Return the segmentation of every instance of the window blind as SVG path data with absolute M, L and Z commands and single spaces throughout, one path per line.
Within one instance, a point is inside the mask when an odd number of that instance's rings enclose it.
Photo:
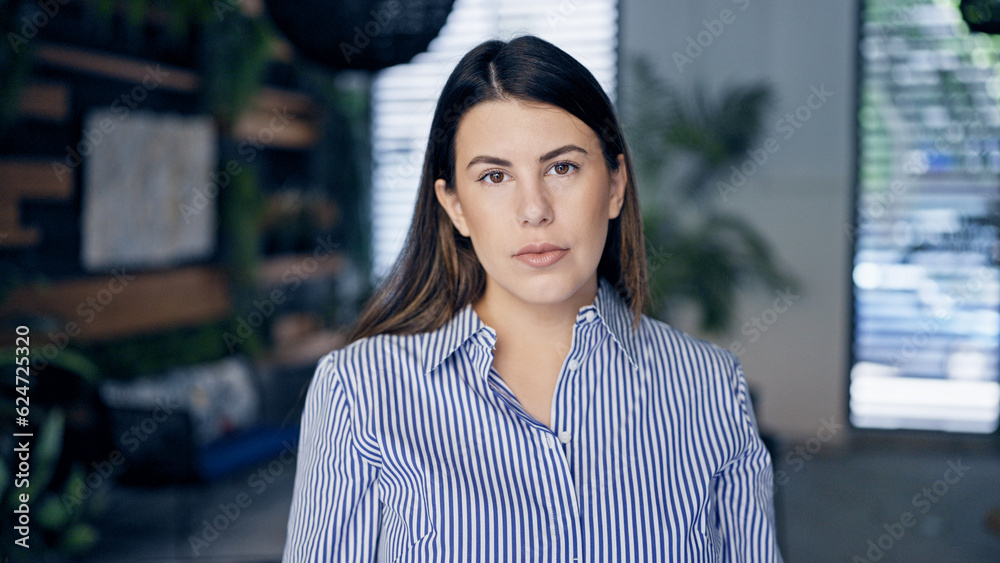
M 853 273 L 854 302 L 853 363 L 850 374 L 850 416 L 856 427 L 904 428 L 983 433 L 995 431 L 1000 413 L 998 363 L 1000 287 L 997 268 L 998 192 L 1000 188 L 1000 45 L 995 37 L 969 32 L 955 1 L 913 0 L 865 0 L 862 5 L 859 66 L 858 175 L 856 223 L 848 229 L 855 245 Z

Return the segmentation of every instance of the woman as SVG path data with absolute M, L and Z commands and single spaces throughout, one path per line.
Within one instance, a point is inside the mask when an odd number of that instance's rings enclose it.
M 413 220 L 403 253 L 362 314 L 348 346 L 320 360 L 305 405 L 285 561 L 780 561 L 774 534 L 771 461 L 759 437 L 742 370 L 732 354 L 643 315 L 648 295 L 640 211 L 629 153 L 611 103 L 592 75 L 565 52 L 534 36 L 487 42 L 472 49 L 450 75 L 436 107 Z

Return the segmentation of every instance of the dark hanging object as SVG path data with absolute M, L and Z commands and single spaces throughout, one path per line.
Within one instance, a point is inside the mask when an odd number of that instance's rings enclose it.
M 408 62 L 418 53 L 424 52 L 443 26 L 455 0 L 267 0 L 268 10 L 276 26 L 305 57 L 332 69 L 377 70 Z
M 961 0 L 960 5 L 960 10 L 964 20 L 968 25 L 970 31 L 991 34 L 1000 34 L 1000 1 L 996 0 Z M 912 5 L 909 10 L 913 11 Z

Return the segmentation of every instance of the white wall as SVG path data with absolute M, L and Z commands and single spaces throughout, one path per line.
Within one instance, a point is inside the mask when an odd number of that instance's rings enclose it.
M 776 93 L 773 113 L 766 119 L 765 136 L 774 138 L 779 147 L 737 193 L 722 204 L 724 209 L 742 214 L 770 241 L 777 256 L 801 281 L 801 297 L 752 343 L 738 328 L 770 307 L 775 295 L 762 292 L 744 294 L 733 335 L 713 340 L 725 346 L 739 339 L 747 349 L 741 356 L 747 377 L 759 395 L 758 410 L 762 427 L 796 440 L 815 435 L 825 420 L 845 425 L 850 310 L 849 283 L 850 243 L 844 231 L 852 205 L 856 3 L 782 0 L 688 0 L 669 2 L 650 0 L 621 0 L 620 49 L 623 64 L 633 55 L 644 54 L 656 62 L 661 75 L 684 90 L 699 80 L 714 91 L 728 84 L 767 80 Z M 806 103 L 813 88 L 833 92 L 824 103 L 813 97 L 814 110 L 789 139 L 779 119 Z M 704 20 L 717 20 L 725 9 L 730 23 L 712 24 L 718 36 L 702 35 L 703 50 L 680 70 L 672 53 L 685 54 L 689 37 L 697 41 L 699 33 L 707 30 Z M 621 77 L 623 89 L 629 86 L 627 74 Z

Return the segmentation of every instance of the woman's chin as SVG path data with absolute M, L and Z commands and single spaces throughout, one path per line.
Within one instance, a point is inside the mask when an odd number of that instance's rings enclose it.
M 516 281 L 516 282 L 503 284 L 507 294 L 518 300 L 533 305 L 542 306 L 559 305 L 575 299 L 583 289 L 586 280 L 574 280 L 564 275 L 538 275 Z

